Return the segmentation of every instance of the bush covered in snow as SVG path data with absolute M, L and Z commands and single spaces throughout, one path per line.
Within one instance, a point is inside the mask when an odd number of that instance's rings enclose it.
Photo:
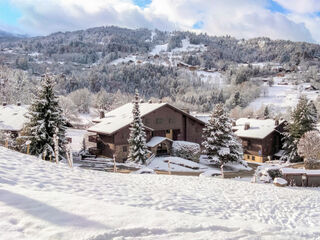
M 172 145 L 172 149 L 173 155 L 179 157 L 190 160 L 195 162 L 199 162 L 200 154 L 200 146 L 199 144 L 185 141 L 174 141 Z
M 281 178 L 282 176 L 281 172 L 280 171 L 280 167 L 278 166 L 259 166 L 256 170 L 254 177 L 254 181 L 257 182 L 261 182 L 268 183 L 272 182 L 275 178 Z

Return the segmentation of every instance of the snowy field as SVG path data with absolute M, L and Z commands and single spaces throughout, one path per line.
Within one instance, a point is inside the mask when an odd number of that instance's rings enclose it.
M 226 179 L 155 175 L 117 174 L 86 170 L 78 168 L 71 169 L 62 164 L 56 164 L 42 161 L 33 157 L 14 152 L 0 147 L 0 240 L 25 239 L 40 240 L 49 239 L 87 239 L 93 240 L 116 239 L 320 239 L 320 189 L 284 188 L 279 188 L 272 185 L 255 184 Z
M 201 172 L 206 171 L 210 169 L 208 166 L 201 164 L 188 160 L 179 157 L 165 156 L 163 157 L 155 157 L 152 162 L 148 165 L 148 168 L 152 169 L 157 170 L 169 171 L 169 167 L 170 167 L 170 171 L 177 172 Z
M 197 74 L 203 82 L 208 82 L 212 83 L 216 85 L 216 88 L 221 88 L 226 85 L 224 75 L 218 72 L 213 72 L 197 71 Z
M 298 102 L 301 95 L 306 95 L 308 99 L 315 100 L 319 96 L 319 92 L 315 91 L 305 91 L 303 87 L 307 84 L 291 85 L 290 80 L 287 81 L 286 78 L 280 77 L 274 77 L 274 85 L 270 87 L 265 84 L 266 92 L 265 96 L 262 92 L 262 96 L 256 99 L 248 106 L 254 109 L 252 110 L 259 110 L 263 106 L 270 106 L 274 111 L 279 112 L 285 112 L 289 108 L 295 107 Z M 288 82 L 288 85 L 281 85 L 282 82 Z
M 177 53 L 193 51 L 205 51 L 206 49 L 206 47 L 202 44 L 197 44 L 199 45 L 193 44 L 191 44 L 189 39 L 188 38 L 182 40 L 182 45 L 180 48 L 176 48 L 172 49 L 171 53 Z M 164 44 L 162 45 L 157 45 L 148 53 L 151 55 L 159 55 L 159 54 L 167 52 L 167 50 L 168 44 Z

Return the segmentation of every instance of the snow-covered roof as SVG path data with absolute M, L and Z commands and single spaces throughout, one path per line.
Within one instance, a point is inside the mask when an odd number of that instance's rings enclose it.
M 172 141 L 172 140 L 165 137 L 155 136 L 154 138 L 153 136 L 147 144 L 147 147 L 154 147 L 166 140 Z
M 196 113 L 192 115 L 197 118 L 206 123 L 208 123 L 211 117 L 211 114 L 209 113 Z
M 236 130 L 235 133 L 238 137 L 250 138 L 263 139 L 273 132 L 278 125 L 276 125 L 275 120 L 271 119 L 261 119 L 241 118 L 236 121 L 236 126 L 233 126 L 233 129 Z M 245 125 L 249 123 L 249 129 L 245 130 Z M 283 124 L 284 120 L 279 120 L 279 124 Z
M 107 134 L 111 134 L 120 129 L 130 124 L 133 120 L 132 113 L 133 105 L 132 103 L 128 103 L 105 114 L 105 117 L 97 124 L 89 128 L 88 131 L 95 132 L 97 132 Z M 165 103 L 140 103 L 140 110 L 141 116 L 143 116 L 156 110 L 165 105 L 167 104 Z
M 100 133 L 110 135 L 122 128 L 127 126 L 133 121 L 132 112 L 133 107 L 133 103 L 129 103 L 124 105 L 105 114 L 105 117 L 101 119 L 99 123 L 89 128 L 87 131 Z M 178 111 L 184 112 L 183 114 L 187 115 L 191 118 L 203 124 L 205 124 L 204 122 L 177 108 L 167 103 L 140 103 L 139 105 L 141 117 L 142 117 L 166 105 L 171 107 Z M 148 129 L 152 130 L 148 126 L 144 126 Z
M 0 106 L 0 130 L 11 131 L 21 131 L 23 127 L 24 124 L 26 123 L 27 119 L 25 115 L 27 112 L 27 106 L 9 105 L 5 105 L 7 106 Z

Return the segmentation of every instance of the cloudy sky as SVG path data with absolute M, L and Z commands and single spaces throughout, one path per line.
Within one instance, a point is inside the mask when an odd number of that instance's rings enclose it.
M 44 35 L 59 31 L 67 31 L 107 25 L 114 25 L 131 28 L 146 27 L 152 29 L 157 28 L 161 30 L 184 30 L 201 31 L 213 35 L 230 35 L 240 38 L 249 38 L 261 36 L 265 36 L 275 39 L 285 39 L 320 43 L 320 0 L 0 0 L 0 29 L 7 31 L 32 35 Z

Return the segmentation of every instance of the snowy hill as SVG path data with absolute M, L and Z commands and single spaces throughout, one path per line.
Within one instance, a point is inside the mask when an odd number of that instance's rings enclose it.
M 319 225 L 320 217 L 320 193 L 318 189 L 278 188 L 272 185 L 254 184 L 232 180 L 208 178 L 149 175 L 117 174 L 85 170 L 77 168 L 71 169 L 63 164 L 58 165 L 8 150 L 0 147 L 0 235 L 2 240 L 11 239 L 87 239 L 96 240 L 121 238 L 122 239 L 210 239 L 249 239 L 316 239 L 320 237 Z
M 287 76 L 281 77 L 273 77 L 274 85 L 269 87 L 267 83 L 264 84 L 266 91 L 262 93 L 260 97 L 251 102 L 249 106 L 256 111 L 262 107 L 267 105 L 271 109 L 276 113 L 283 112 L 291 108 L 294 108 L 297 104 L 301 95 L 305 95 L 309 99 L 315 102 L 319 94 L 319 90 L 306 90 L 310 84 L 306 83 L 301 83 L 297 85 L 294 85 L 292 80 L 288 80 L 289 74 L 285 75 Z
M 20 39 L 28 37 L 25 35 L 16 34 L 4 31 L 0 29 L 0 42 L 3 41 L 19 40 Z

